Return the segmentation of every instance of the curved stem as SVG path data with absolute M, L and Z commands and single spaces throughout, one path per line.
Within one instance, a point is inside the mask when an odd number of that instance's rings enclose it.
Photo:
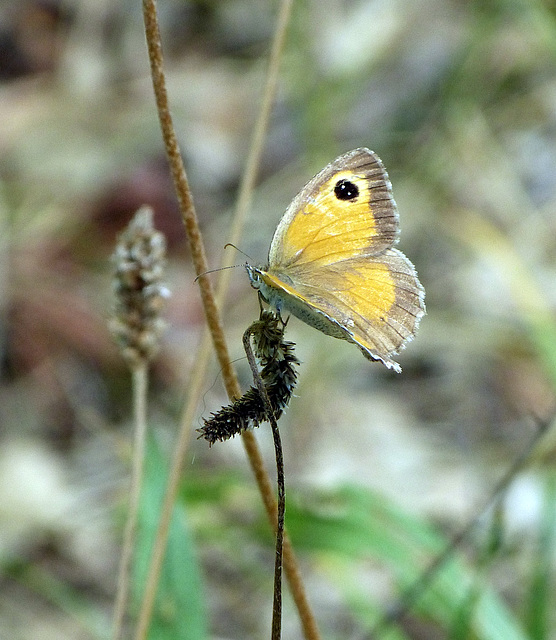
M 281 616 L 282 610 L 281 587 L 284 529 L 285 509 L 285 487 L 283 453 L 278 425 L 275 416 L 269 396 L 258 369 L 250 341 L 253 329 L 256 322 L 245 331 L 243 338 L 243 344 L 255 383 L 265 407 L 265 411 L 272 429 L 275 450 L 277 473 L 277 490 L 278 494 L 277 515 L 275 526 L 276 536 L 274 582 L 274 593 L 271 640 L 279 640 L 281 636 Z

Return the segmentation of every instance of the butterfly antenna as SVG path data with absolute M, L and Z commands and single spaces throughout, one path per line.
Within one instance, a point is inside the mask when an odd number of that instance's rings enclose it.
M 245 265 L 243 264 L 238 264 L 234 265 L 231 265 L 213 269 L 209 270 L 206 271 L 200 274 L 195 277 L 194 282 L 197 282 L 198 279 L 203 276 L 211 273 L 218 272 L 224 270 L 233 268 L 242 267 Z
M 252 261 L 252 257 L 247 254 L 232 243 L 226 243 L 224 246 L 225 250 L 227 247 L 231 247 L 233 248 L 237 251 L 245 256 L 248 260 Z

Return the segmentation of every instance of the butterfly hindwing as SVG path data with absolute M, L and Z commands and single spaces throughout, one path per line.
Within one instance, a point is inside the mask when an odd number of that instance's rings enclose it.
M 391 360 L 390 356 L 400 351 L 413 337 L 424 311 L 424 293 L 411 262 L 398 249 L 388 249 L 378 257 L 348 260 L 322 268 L 317 284 L 310 273 L 304 273 L 302 269 L 291 271 L 285 277 L 278 273 L 270 275 L 269 285 L 282 289 L 283 309 L 299 317 L 301 308 L 304 321 L 335 337 L 341 337 L 357 344 L 366 356 L 383 362 L 398 371 L 399 366 Z M 330 331 L 323 328 L 322 315 L 335 325 Z

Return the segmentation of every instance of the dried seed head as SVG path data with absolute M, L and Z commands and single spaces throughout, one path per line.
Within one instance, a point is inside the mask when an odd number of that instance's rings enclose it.
M 274 312 L 262 310 L 259 320 L 251 326 L 255 354 L 261 366 L 261 377 L 266 388 L 275 418 L 279 419 L 288 404 L 296 385 L 297 377 L 296 367 L 300 364 L 294 353 L 294 343 L 284 340 L 285 323 Z M 204 437 L 210 444 L 228 439 L 268 419 L 267 411 L 258 390 L 252 386 L 243 396 L 212 414 L 209 420 L 205 420 L 202 428 L 198 429 L 199 438 Z
M 149 361 L 158 349 L 160 336 L 165 327 L 165 323 L 160 314 L 169 295 L 169 291 L 162 281 L 165 265 L 165 237 L 153 228 L 153 211 L 149 206 L 143 206 L 137 212 L 124 232 L 120 235 L 112 258 L 115 268 L 113 287 L 116 299 L 114 311 L 109 323 L 112 334 L 119 345 L 123 356 L 132 367 Z

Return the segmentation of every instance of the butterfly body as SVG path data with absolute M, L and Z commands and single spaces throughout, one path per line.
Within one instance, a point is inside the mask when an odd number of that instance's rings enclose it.
M 355 343 L 367 358 L 381 361 L 388 367 L 400 372 L 400 366 L 390 358 L 411 340 L 425 311 L 423 289 L 412 264 L 401 251 L 392 247 L 398 240 L 399 223 L 397 210 L 387 173 L 378 157 L 367 149 L 357 149 L 341 156 L 331 163 L 309 182 L 294 199 L 279 223 L 270 246 L 267 268 L 246 266 L 252 286 L 257 289 L 266 301 L 280 311 L 287 311 L 326 334 Z
M 345 339 L 345 330 L 335 321 L 317 308 L 308 306 L 306 300 L 297 296 L 292 285 L 285 282 L 286 278 L 280 279 L 279 277 L 270 275 L 267 271 L 247 265 L 248 271 L 252 286 L 259 291 L 265 301 L 281 313 L 288 312 L 313 327 L 330 336 Z

